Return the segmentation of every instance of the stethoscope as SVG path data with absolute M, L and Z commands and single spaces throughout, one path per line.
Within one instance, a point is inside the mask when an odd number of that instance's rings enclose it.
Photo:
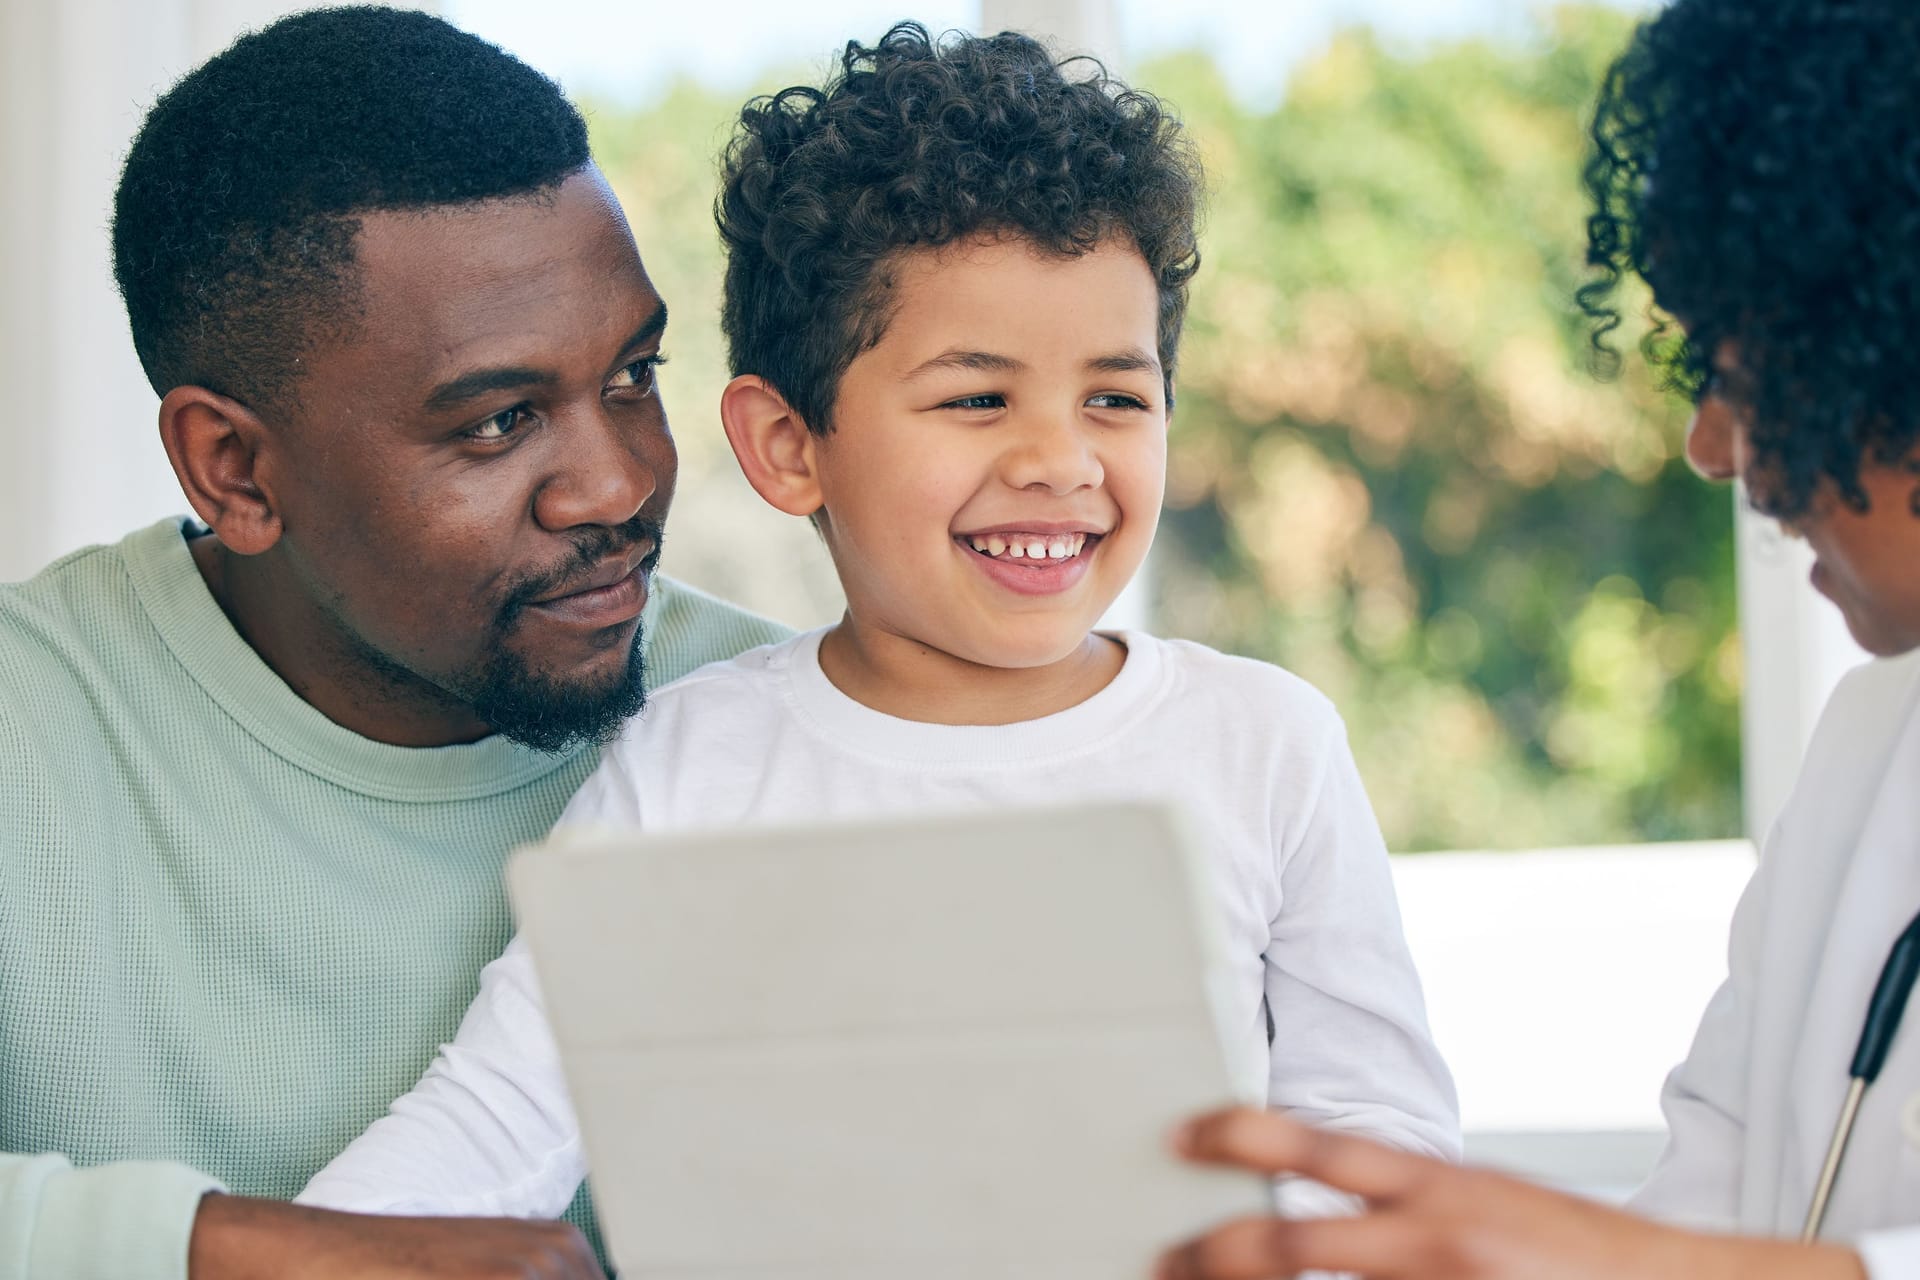
M 1819 1234 L 1866 1089 L 1875 1081 L 1885 1062 L 1920 971 L 1920 916 L 1916 917 L 1895 942 L 1876 984 L 1850 1070 L 1850 1084 L 1809 1209 L 1800 1242 L 1811 1243 Z

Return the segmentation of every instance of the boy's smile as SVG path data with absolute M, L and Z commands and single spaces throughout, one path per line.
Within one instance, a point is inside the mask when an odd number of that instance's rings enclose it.
M 1129 244 L 1110 240 L 1074 258 L 1045 253 L 1017 238 L 979 237 L 933 250 L 908 250 L 889 264 L 883 303 L 890 313 L 880 341 L 854 358 L 838 387 L 831 431 L 806 437 L 808 490 L 798 509 L 813 510 L 846 592 L 849 617 L 823 647 L 822 662 L 847 692 L 908 718 L 939 718 L 873 687 L 893 683 L 952 693 L 964 685 L 1005 689 L 983 722 L 1040 716 L 1084 700 L 1118 670 L 1119 647 L 1089 632 L 1143 563 L 1160 514 L 1166 457 L 1167 393 L 1157 349 L 1158 290 L 1145 260 Z
M 1063 591 L 1080 582 L 1104 531 L 1085 525 L 1032 523 L 1018 527 L 1001 527 L 964 534 L 955 539 L 983 561 L 979 567 L 1006 589 L 1022 594 L 1043 595 Z

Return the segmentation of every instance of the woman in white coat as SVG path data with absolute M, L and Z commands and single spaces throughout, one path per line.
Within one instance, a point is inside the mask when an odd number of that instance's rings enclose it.
M 1846 677 L 1825 711 L 1794 792 L 1771 834 L 1733 925 L 1728 979 L 1707 1009 L 1690 1055 L 1665 1086 L 1670 1145 L 1629 1215 L 1489 1173 L 1456 1168 L 1250 1111 L 1201 1119 L 1179 1138 L 1195 1158 L 1311 1177 L 1362 1196 L 1367 1210 L 1351 1220 L 1237 1222 L 1167 1256 L 1165 1280 L 1244 1280 L 1318 1269 L 1415 1280 L 1584 1280 L 1593 1277 L 1885 1280 L 1920 1277 L 1920 1012 L 1908 1017 L 1863 1104 L 1818 1244 L 1796 1244 L 1849 1083 L 1850 1063 L 1883 961 L 1920 909 L 1920 240 L 1920 7 L 1911 0 L 1679 0 L 1642 28 L 1609 77 L 1595 120 L 1590 256 L 1604 277 L 1580 299 L 1605 325 L 1610 287 L 1629 271 L 1645 278 L 1687 339 L 1653 353 L 1699 402 L 1686 453 L 1708 479 L 1744 481 L 1753 502 L 1814 548 L 1814 581 L 1877 660 Z

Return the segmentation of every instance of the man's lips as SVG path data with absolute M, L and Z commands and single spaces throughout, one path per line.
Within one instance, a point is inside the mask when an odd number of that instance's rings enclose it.
M 531 602 L 528 607 L 552 619 L 592 629 L 600 629 L 623 624 L 638 616 L 645 607 L 653 552 L 651 546 L 608 561 L 562 591 Z

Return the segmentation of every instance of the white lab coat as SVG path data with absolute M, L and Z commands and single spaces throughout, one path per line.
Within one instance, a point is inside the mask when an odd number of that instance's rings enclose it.
M 1765 844 L 1760 865 L 1733 919 L 1729 977 L 1708 1006 L 1689 1056 L 1668 1078 L 1663 1103 L 1671 1134 L 1669 1145 L 1634 1206 L 1652 1215 L 1693 1225 L 1757 1234 L 1798 1235 L 1843 1101 L 1868 999 L 1893 942 L 1920 910 L 1920 656 L 1919 652 L 1869 664 L 1845 677 L 1824 711 L 1793 793 Z M 1877 1083 L 1868 1090 L 1822 1237 L 1857 1245 L 1874 1280 L 1920 1278 L 1920 1012 L 1908 1014 Z

